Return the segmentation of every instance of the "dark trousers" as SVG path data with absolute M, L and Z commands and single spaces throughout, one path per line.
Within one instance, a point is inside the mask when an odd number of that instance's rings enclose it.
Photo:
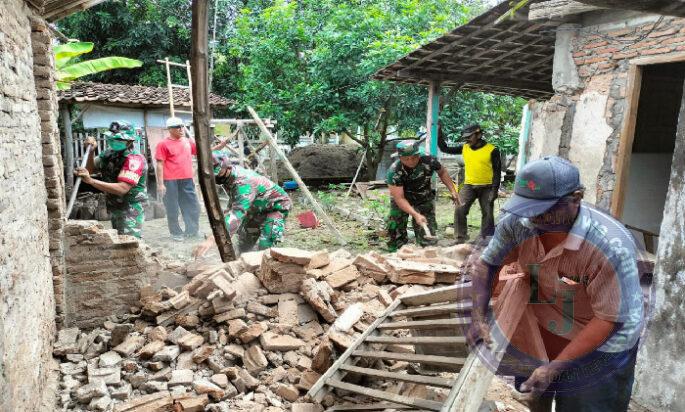
M 529 405 L 531 412 L 550 412 L 552 408 L 552 400 L 556 401 L 556 412 L 623 412 L 627 411 L 632 392 L 638 344 L 626 352 L 608 353 L 596 351 L 577 360 L 575 366 L 563 372 L 557 380 L 551 384 L 547 391 Z M 551 360 L 556 358 L 569 341 L 540 328 L 547 353 Z M 515 388 L 520 391 L 520 386 L 528 378 L 515 376 Z
M 189 236 L 197 236 L 199 228 L 199 205 L 194 184 L 192 179 L 180 179 L 178 180 L 165 180 L 166 193 L 163 200 L 166 210 L 167 221 L 170 234 L 173 236 L 183 235 L 184 233 L 179 224 L 179 206 L 185 226 L 185 234 Z
M 476 186 L 464 184 L 459 193 L 459 197 L 462 204 L 455 209 L 455 232 L 458 242 L 461 243 L 468 241 L 467 226 L 467 216 L 473 203 L 478 200 L 481 210 L 482 215 L 480 236 L 483 238 L 494 235 L 494 201 L 496 197 L 495 189 L 491 185 L 483 186 Z

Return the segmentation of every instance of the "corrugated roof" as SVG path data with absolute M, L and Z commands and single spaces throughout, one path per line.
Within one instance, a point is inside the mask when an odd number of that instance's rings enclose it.
M 508 19 L 496 24 L 496 20 L 510 8 L 508 2 L 504 2 L 447 34 L 419 48 L 393 63 L 379 70 L 375 75 L 376 79 L 410 83 L 426 83 L 431 80 L 439 81 L 445 86 L 456 86 L 462 89 L 520 96 L 530 98 L 546 99 L 553 95 L 552 78 L 555 38 L 554 28 L 560 23 L 550 22 L 531 22 L 524 19 Z
M 123 106 L 169 106 L 168 88 L 136 85 L 110 84 L 89 82 L 74 82 L 69 90 L 58 91 L 58 101 L 74 103 L 89 102 Z M 189 89 L 173 88 L 174 106 L 190 107 Z M 210 94 L 210 106 L 226 107 L 234 102 L 230 100 L 215 94 Z

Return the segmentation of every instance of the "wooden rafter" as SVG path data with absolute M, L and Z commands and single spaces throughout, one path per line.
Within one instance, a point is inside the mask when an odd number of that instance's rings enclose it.
M 445 87 L 460 84 L 462 89 L 514 95 L 530 98 L 547 99 L 553 94 L 552 85 L 552 65 L 554 53 L 556 22 L 534 22 L 515 20 L 505 20 L 498 24 L 494 22 L 508 10 L 508 3 L 504 2 L 466 24 L 422 47 L 380 70 L 375 75 L 376 79 L 408 83 L 426 84 L 431 81 L 440 81 Z

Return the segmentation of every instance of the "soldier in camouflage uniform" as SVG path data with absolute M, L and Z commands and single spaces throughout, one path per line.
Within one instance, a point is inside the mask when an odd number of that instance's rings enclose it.
M 96 146 L 95 140 L 91 137 L 86 140 L 86 145 L 92 146 L 86 169 L 79 168 L 75 169 L 75 175 L 80 176 L 84 182 L 106 193 L 106 206 L 111 215 L 112 227 L 122 234 L 141 238 L 144 219 L 143 202 L 147 201 L 146 184 L 147 163 L 145 157 L 135 149 L 134 144 L 138 139 L 132 126 L 128 123 L 119 121 L 111 123 L 110 130 L 106 135 L 109 147 L 97 157 L 93 157 L 93 150 Z M 100 181 L 90 176 L 91 171 L 100 173 Z
M 285 222 L 292 205 L 290 198 L 282 188 L 267 178 L 251 170 L 236 165 L 232 165 L 229 156 L 213 153 L 216 184 L 223 185 L 230 197 L 230 209 L 225 212 L 225 222 L 230 236 L 238 232 L 238 248 L 241 253 L 251 250 L 256 244 L 259 250 L 270 248 L 282 240 L 285 229 Z M 202 256 L 211 247 L 215 244 L 213 238 L 209 238 L 194 251 L 195 256 Z
M 432 175 L 436 172 L 451 194 L 453 201 L 459 202 L 457 192 L 447 171 L 434 156 L 422 156 L 421 141 L 413 140 L 406 140 L 398 143 L 397 148 L 398 159 L 388 169 L 386 181 L 389 187 L 392 200 L 387 225 L 389 239 L 388 244 L 389 251 L 395 251 L 408 242 L 407 228 L 408 218 L 412 215 L 412 224 L 418 243 L 422 246 L 434 245 L 437 240 L 427 239 L 421 225 L 426 224 L 433 235 L 437 233 L 437 225 L 434 206 L 435 192 L 431 186 Z

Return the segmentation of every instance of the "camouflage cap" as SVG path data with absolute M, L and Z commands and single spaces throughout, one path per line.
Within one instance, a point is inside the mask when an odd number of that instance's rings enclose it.
M 117 139 L 129 141 L 136 141 L 138 138 L 133 125 L 125 121 L 115 121 L 110 124 L 109 131 L 111 134 L 107 137 L 110 139 Z
M 422 141 L 414 140 L 402 140 L 396 146 L 398 156 L 413 156 L 422 154 L 420 142 Z
M 232 165 L 230 157 L 226 154 L 222 152 L 218 151 L 212 152 L 213 168 L 214 175 L 216 175 L 220 172 L 222 168 L 231 167 Z

